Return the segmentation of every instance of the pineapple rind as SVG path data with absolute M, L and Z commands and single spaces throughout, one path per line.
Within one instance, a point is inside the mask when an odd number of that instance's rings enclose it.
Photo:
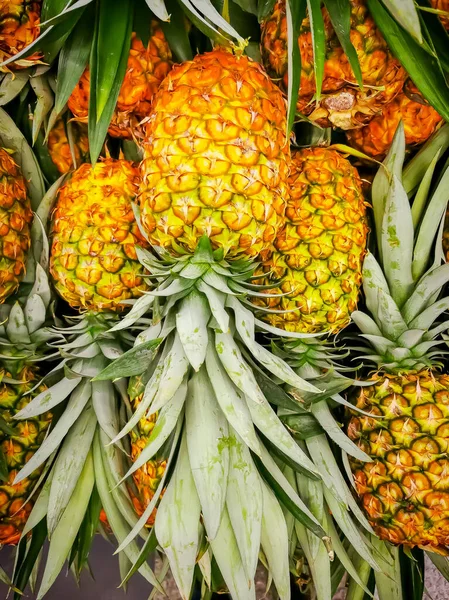
M 162 84 L 154 99 L 152 114 L 147 123 L 142 167 L 143 181 L 139 198 L 142 222 L 153 244 L 167 249 L 176 255 L 185 252 L 193 254 L 202 235 L 208 235 L 214 249 L 221 249 L 223 255 L 233 259 L 254 257 L 270 246 L 283 223 L 286 202 L 289 149 L 286 136 L 286 109 L 284 99 L 259 64 L 244 56 L 238 56 L 218 48 L 212 52 L 197 56 L 172 70 Z
M 324 28 L 326 39 L 326 56 L 321 98 L 318 102 L 315 98 L 316 88 L 315 79 L 312 34 L 308 17 L 303 21 L 300 32 L 299 43 L 301 55 L 301 76 L 299 97 L 297 105 L 297 110 L 322 127 L 338 127 L 344 129 L 353 129 L 364 125 L 401 91 L 406 75 L 398 60 L 394 58 L 381 34 L 367 10 L 366 3 L 362 0 L 350 0 L 351 8 L 351 25 L 350 38 L 358 56 L 364 87 L 360 90 L 347 57 L 340 44 L 325 8 L 323 8 Z M 271 15 L 266 19 L 262 26 L 261 54 L 264 65 L 273 80 L 279 83 L 282 90 L 287 94 L 288 86 L 288 61 L 287 24 L 285 0 L 278 0 Z
M 82 165 L 73 175 L 70 181 L 60 189 L 57 203 L 52 217 L 50 270 L 57 292 L 73 307 L 100 311 L 105 310 L 120 311 L 124 309 L 123 300 L 139 297 L 148 287 L 144 279 L 144 270 L 137 259 L 135 244 L 147 245 L 137 226 L 131 204 L 137 193 L 139 181 L 139 170 L 129 161 L 107 159 L 93 167 L 89 164 Z

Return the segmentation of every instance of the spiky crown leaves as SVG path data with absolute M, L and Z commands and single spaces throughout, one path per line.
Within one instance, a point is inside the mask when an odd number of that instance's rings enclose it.
M 449 168 L 445 168 L 435 186 L 432 180 L 439 155 L 439 151 L 431 159 L 426 153 L 418 154 L 407 167 L 408 180 L 414 169 L 421 169 L 424 174 L 411 206 L 406 192 L 407 180 L 403 179 L 402 168 L 405 155 L 405 143 L 404 130 L 401 122 L 398 128 L 390 152 L 375 177 L 372 190 L 373 209 L 379 261 L 369 252 L 365 259 L 363 269 L 363 286 L 368 314 L 357 310 L 352 314 L 352 318 L 369 344 L 369 351 L 362 358 L 389 372 L 398 372 L 402 370 L 417 370 L 437 364 L 444 352 L 437 347 L 441 344 L 440 334 L 448 328 L 447 323 L 434 324 L 449 307 L 449 297 L 440 298 L 440 292 L 449 279 L 449 264 L 443 264 L 442 241 L 442 224 L 448 200 Z M 434 261 L 429 266 L 428 259 L 435 244 Z

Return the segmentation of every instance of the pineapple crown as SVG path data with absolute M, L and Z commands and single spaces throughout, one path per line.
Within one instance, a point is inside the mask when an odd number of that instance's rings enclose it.
M 352 314 L 352 318 L 369 344 L 369 353 L 361 356 L 386 371 L 395 373 L 404 370 L 416 370 L 437 365 L 445 352 L 437 347 L 442 344 L 441 333 L 449 328 L 447 323 L 434 323 L 449 307 L 449 297 L 440 298 L 442 288 L 449 280 L 449 264 L 443 264 L 442 233 L 446 208 L 449 198 L 449 165 L 445 164 L 436 183 L 432 182 L 442 145 L 433 154 L 425 147 L 407 166 L 407 170 L 402 171 L 405 154 L 405 138 L 402 122 L 398 127 L 390 152 L 375 177 L 372 189 L 372 199 L 378 260 L 371 252 L 366 255 L 363 268 L 363 287 L 368 314 L 358 310 Z M 428 258 L 432 253 L 432 246 L 435 246 L 433 263 L 429 265 Z M 418 171 L 423 178 L 416 188 Z M 414 196 L 411 207 L 408 195 Z M 431 148 L 435 151 L 435 141 Z

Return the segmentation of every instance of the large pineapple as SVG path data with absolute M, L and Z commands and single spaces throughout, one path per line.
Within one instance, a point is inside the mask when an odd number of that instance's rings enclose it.
M 334 149 L 316 147 L 293 152 L 291 161 L 289 183 L 290 196 L 286 212 L 287 224 L 274 241 L 275 251 L 264 264 L 265 270 L 269 271 L 273 280 L 280 279 L 279 296 L 257 303 L 268 306 L 276 312 L 267 313 L 265 318 L 273 325 L 294 332 L 337 332 L 349 323 L 351 313 L 356 309 L 361 279 L 361 269 L 366 245 L 367 229 L 362 184 L 356 169 Z
M 20 169 L 7 149 L 0 148 L 0 183 L 1 187 L 0 200 L 0 304 L 17 289 L 25 270 L 27 254 L 30 246 L 30 224 L 32 220 L 32 214 L 25 181 Z
M 301 72 L 299 96 L 297 110 L 322 127 L 334 126 L 344 129 L 351 129 L 363 126 L 401 91 L 406 75 L 398 60 L 394 58 L 368 11 L 364 0 L 350 0 L 351 8 L 351 41 L 357 53 L 365 86 L 360 90 L 347 57 L 342 48 L 330 21 L 327 11 L 323 8 L 326 42 L 326 56 L 321 98 L 317 101 L 314 97 L 316 91 L 313 53 L 312 34 L 308 17 L 303 21 L 298 42 L 301 54 Z M 270 76 L 277 82 L 285 93 L 288 88 L 288 67 L 287 24 L 285 0 L 278 0 L 271 14 L 262 25 L 261 49 L 263 62 Z
M 372 458 L 372 462 L 363 464 L 352 458 L 351 465 L 362 506 L 378 536 L 393 543 L 421 547 L 438 552 L 449 544 L 449 488 L 447 451 L 449 443 L 449 376 L 442 371 L 440 333 L 447 328 L 447 323 L 435 324 L 447 308 L 449 300 L 438 296 L 449 279 L 449 264 L 439 265 L 441 239 L 437 240 L 436 259 L 432 266 L 431 251 L 446 204 L 447 168 L 439 185 L 426 204 L 427 185 L 425 180 L 415 196 L 419 202 L 412 215 L 407 196 L 399 178 L 390 174 L 400 172 L 405 146 L 403 130 L 399 129 L 387 167 L 379 171 L 373 184 L 373 206 L 380 252 L 379 262 L 370 254 L 364 259 L 363 280 L 367 312 L 354 312 L 352 317 L 369 345 L 361 360 L 375 364 L 377 371 L 367 380 L 372 386 L 359 388 L 353 397 L 353 404 L 365 413 L 352 411 L 347 434 Z
M 81 165 L 88 158 L 89 148 L 87 130 L 87 126 L 81 123 L 73 122 L 66 125 L 64 119 L 58 119 L 48 135 L 48 150 L 51 158 L 60 173 L 64 174 Z M 70 127 L 71 140 L 69 141 L 66 127 Z
M 38 37 L 40 30 L 40 16 L 42 0 L 0 0 L 0 62 L 4 61 L 15 55 L 21 51 L 34 41 Z M 14 63 L 7 68 L 24 68 L 31 65 L 38 59 L 40 55 L 36 53 Z
M 214 248 L 220 248 L 228 257 L 256 256 L 270 245 L 283 222 L 287 194 L 286 185 L 289 151 L 283 124 L 285 120 L 285 104 L 281 95 L 258 64 L 243 56 L 238 57 L 225 50 L 219 49 L 176 67 L 163 82 L 154 102 L 153 111 L 146 128 L 145 157 L 142 165 L 143 181 L 140 197 L 143 225 L 147 230 L 152 243 L 179 253 L 180 247 L 193 254 L 202 235 L 208 236 Z
M 14 362 L 9 360 L 8 369 L 1 368 L 0 399 L 0 416 L 14 432 L 10 433 L 0 433 L 0 451 L 4 455 L 8 471 L 8 481 L 0 481 L 0 545 L 18 543 L 24 525 L 33 506 L 33 502 L 31 496 L 40 473 L 37 471 L 23 481 L 14 486 L 13 481 L 19 471 L 42 444 L 50 424 L 51 414 L 47 413 L 18 422 L 13 420 L 14 415 L 29 402 L 32 397 L 29 393 L 39 380 L 36 369 L 29 366 L 24 366 L 23 361 Z
M 252 278 L 256 265 L 253 259 L 269 248 L 284 224 L 290 151 L 286 133 L 286 105 L 281 93 L 258 63 L 240 54 L 220 48 L 173 68 L 158 90 L 146 128 L 141 190 L 139 198 L 141 221 L 156 254 L 143 250 L 137 253 L 158 286 L 136 302 L 125 321 L 114 328 L 114 332 L 126 328 L 154 306 L 151 325 L 137 338 L 133 349 L 97 375 L 96 381 L 111 380 L 130 374 L 144 378 L 146 388 L 120 438 L 140 423 L 133 442 L 143 441 L 125 478 L 136 474 L 163 451 L 172 476 L 166 484 L 164 477 L 148 495 L 151 500 L 138 522 L 143 526 L 157 504 L 155 532 L 159 545 L 165 550 L 182 597 L 189 597 L 202 540 L 205 535 L 232 597 L 254 597 L 254 576 L 261 547 L 273 569 L 273 576 L 280 598 L 290 593 L 287 528 L 283 511 L 258 469 L 271 458 L 265 444 L 272 445 L 315 478 L 318 469 L 290 435 L 258 385 L 247 353 L 270 373 L 299 390 L 318 391 L 277 356 L 257 343 L 254 328 L 267 329 L 238 298 L 255 291 Z M 327 540 L 324 530 L 297 494 L 291 500 L 317 538 Z M 273 528 L 283 540 L 282 551 L 276 552 L 271 540 Z M 159 474 L 151 472 L 151 486 Z
M 410 147 L 415 147 L 423 143 L 431 136 L 442 121 L 442 117 L 425 100 L 414 85 L 405 85 L 404 91 L 383 109 L 382 113 L 373 118 L 369 124 L 359 129 L 347 132 L 348 143 L 353 147 L 378 160 L 382 160 L 390 148 L 396 129 L 401 119 L 404 125 L 406 145 Z
M 52 243 L 50 269 L 57 292 L 73 307 L 90 309 L 96 311 L 123 311 L 122 301 L 140 296 L 147 288 L 143 277 L 144 269 L 137 260 L 135 244 L 147 245 L 136 224 L 131 204 L 137 193 L 139 182 L 139 170 L 129 161 L 107 159 L 94 166 L 85 164 L 78 168 L 68 183 L 61 189 L 52 220 Z
M 146 48 L 139 37 L 133 32 L 131 43 L 131 47 L 124 79 L 120 91 L 115 111 L 108 131 L 111 136 L 121 138 L 132 138 L 141 136 L 139 125 L 140 121 L 149 114 L 152 98 L 159 85 L 171 68 L 171 52 L 160 25 L 155 21 L 151 21 L 151 37 Z M 68 105 L 73 114 L 81 121 L 87 122 L 90 90 L 90 73 L 88 68 L 83 74 L 68 101 Z

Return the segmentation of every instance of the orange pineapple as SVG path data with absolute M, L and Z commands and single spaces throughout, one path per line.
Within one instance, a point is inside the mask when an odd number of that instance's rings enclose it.
M 411 147 L 422 144 L 431 136 L 442 121 L 442 117 L 427 103 L 413 84 L 408 84 L 402 93 L 397 96 L 393 101 L 384 108 L 382 113 L 378 115 L 367 125 L 359 129 L 350 131 L 346 134 L 350 145 L 370 156 L 378 160 L 382 160 L 388 152 L 398 125 L 401 119 L 404 126 L 406 144 Z
M 42 0 L 0 0 L 0 61 L 4 61 L 20 52 L 30 44 L 38 37 L 40 30 L 40 16 Z M 35 53 L 4 68 L 3 70 L 7 70 L 16 68 L 24 68 L 29 66 L 39 59 L 40 55 Z
M 398 60 L 394 58 L 380 32 L 369 14 L 364 0 L 350 0 L 351 8 L 351 30 L 350 37 L 358 56 L 363 78 L 364 88 L 360 90 L 348 60 L 340 44 L 330 21 L 327 11 L 323 8 L 326 42 L 326 56 L 321 100 L 316 101 L 314 97 L 316 91 L 313 53 L 312 34 L 308 17 L 303 21 L 298 42 L 301 54 L 301 73 L 300 88 L 297 110 L 322 127 L 334 126 L 344 129 L 353 129 L 364 125 L 401 91 L 406 75 Z M 287 25 L 285 0 L 278 0 L 272 13 L 262 25 L 261 49 L 263 62 L 269 74 L 280 86 L 283 91 L 287 93 L 288 83 L 288 66 Z
M 48 136 L 48 151 L 53 162 L 61 174 L 67 173 L 78 166 L 88 158 L 89 148 L 87 132 L 87 126 L 81 123 L 74 122 L 70 123 L 73 143 L 73 148 L 70 147 L 64 120 L 60 118 L 56 122 Z M 72 163 L 75 157 L 76 164 Z
M 152 33 L 148 46 L 145 48 L 141 40 L 133 32 L 130 52 L 125 76 L 121 88 L 116 107 L 109 129 L 109 134 L 114 137 L 131 139 L 142 135 L 138 123 L 149 114 L 152 98 L 159 85 L 171 68 L 171 53 L 162 30 L 157 22 L 153 21 L 151 25 Z M 68 104 L 70 109 L 77 119 L 83 122 L 87 122 L 90 90 L 90 72 L 86 70 L 71 95 Z

